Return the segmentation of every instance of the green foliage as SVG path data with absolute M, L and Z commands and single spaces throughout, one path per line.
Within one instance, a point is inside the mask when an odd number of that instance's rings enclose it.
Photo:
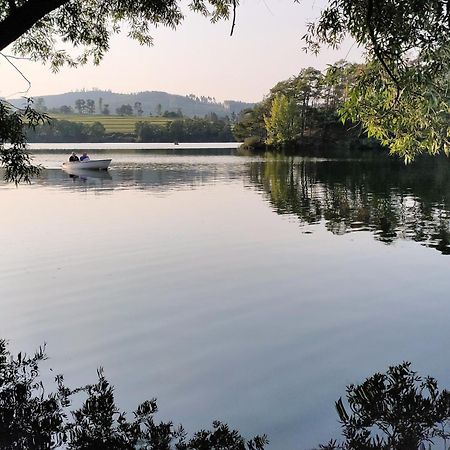
M 95 121 L 88 124 L 77 122 L 73 122 L 65 120 L 52 120 L 51 122 L 37 126 L 32 130 L 29 130 L 27 134 L 27 139 L 33 142 L 100 142 L 105 136 L 105 127 L 101 122 Z
M 132 116 L 133 114 L 133 109 L 131 105 L 127 104 L 124 104 L 120 106 L 120 107 L 116 109 L 116 113 L 121 116 Z
M 18 183 L 23 181 L 29 182 L 31 177 L 37 175 L 40 169 L 32 164 L 32 159 L 27 151 L 26 144 L 26 131 L 29 129 L 35 129 L 38 124 L 48 123 L 49 117 L 43 113 L 38 112 L 32 108 L 32 101 L 28 99 L 27 106 L 23 109 L 17 109 L 5 101 L 0 101 L 0 165 L 5 168 L 5 181 Z
M 156 422 L 157 405 L 155 399 L 143 402 L 133 413 L 133 419 L 128 420 L 126 414 L 120 411 L 115 403 L 114 390 L 105 377 L 102 370 L 98 370 L 98 381 L 94 384 L 75 389 L 70 389 L 64 385 L 64 378 L 60 375 L 56 377 L 57 389 L 55 393 L 46 394 L 39 376 L 39 364 L 46 358 L 43 347 L 39 349 L 34 356 L 30 357 L 20 353 L 15 357 L 10 353 L 4 340 L 0 340 L 0 449 L 5 450 L 42 450 L 52 448 L 66 448 L 70 450 L 134 450 L 138 448 L 144 450 L 263 450 L 268 441 L 265 436 L 257 436 L 247 441 L 239 433 L 218 421 L 214 422 L 211 430 L 200 430 L 189 439 L 182 427 L 176 427 L 170 422 Z M 73 398 L 80 404 L 81 397 L 85 398 L 78 409 L 69 412 Z
M 143 45 L 152 45 L 151 27 L 161 25 L 173 28 L 179 25 L 184 17 L 178 0 L 133 1 L 127 0 L 121 2 L 93 0 L 89 1 L 75 0 L 61 0 L 37 3 L 32 0 L 19 1 L 15 0 L 0 0 L 0 27 L 2 31 L 0 39 L 0 50 L 14 42 L 13 49 L 15 53 L 50 63 L 54 71 L 65 64 L 75 66 L 91 60 L 97 65 L 108 49 L 111 36 L 119 32 L 126 25 L 128 36 Z M 223 19 L 228 19 L 235 4 L 232 0 L 192 0 L 189 5 L 191 9 L 210 18 L 214 22 Z M 82 51 L 74 57 L 65 50 L 58 47 L 60 42 L 70 43 Z
M 320 448 L 324 450 L 417 450 L 419 446 L 429 442 L 436 438 L 447 440 L 450 435 L 445 429 L 446 424 L 450 417 L 450 394 L 447 390 L 439 391 L 436 380 L 430 377 L 421 378 L 411 368 L 409 363 L 404 363 L 397 366 L 390 367 L 386 373 L 377 373 L 368 378 L 360 385 L 351 385 L 347 387 L 347 407 L 340 398 L 336 403 L 336 407 L 342 426 L 344 442 L 338 445 L 335 440 Z
M 267 134 L 267 143 L 273 145 L 281 145 L 295 141 L 300 132 L 301 128 L 297 107 L 295 100 L 283 94 L 277 94 L 273 100 L 271 106 L 270 115 L 264 117 Z
M 292 101 L 292 110 L 295 109 L 299 128 L 297 132 L 301 139 L 306 135 L 320 137 L 330 133 L 329 127 L 342 127 L 339 122 L 338 111 L 343 104 L 347 94 L 347 90 L 354 82 L 355 74 L 359 69 L 358 65 L 346 63 L 345 61 L 339 61 L 323 73 L 311 67 L 301 70 L 299 74 L 276 84 L 264 101 L 257 105 L 252 109 L 243 111 L 234 127 L 234 134 L 240 140 L 254 136 L 264 140 L 268 136 L 268 142 L 275 143 L 276 139 L 269 138 L 267 124 L 273 129 L 267 119 L 270 115 L 276 97 L 281 95 Z M 348 133 L 352 139 L 354 133 Z
M 267 135 L 263 116 L 269 114 L 269 105 L 266 105 L 266 101 L 262 103 L 258 104 L 253 108 L 241 111 L 236 122 L 233 127 L 233 133 L 237 140 L 242 140 L 253 137 L 257 138 L 261 140 L 265 140 Z
M 413 159 L 418 153 L 427 152 L 434 155 L 439 152 L 449 153 L 450 133 L 450 96 L 448 87 L 450 82 L 450 45 L 448 37 L 450 33 L 450 3 L 446 0 L 334 0 L 323 10 L 318 21 L 309 25 L 309 32 L 305 37 L 309 49 L 318 52 L 321 44 L 339 46 L 347 34 L 367 50 L 367 65 L 357 78 L 355 85 L 351 88 L 342 115 L 344 120 L 349 119 L 360 122 L 368 133 L 390 147 L 391 151 L 402 156 L 408 161 Z
M 229 121 L 225 119 L 218 119 L 216 116 L 213 121 L 207 118 L 202 119 L 198 118 L 192 119 L 191 118 L 177 119 L 167 123 L 164 127 L 154 124 L 146 122 L 137 122 L 135 128 L 136 138 L 138 142 L 230 142 L 234 140 Z
M 427 81 L 421 73 L 417 72 L 415 76 L 410 75 L 406 86 L 399 91 L 396 85 L 383 69 L 379 62 L 373 61 L 362 68 L 357 83 L 349 90 L 349 94 L 340 112 L 342 120 L 362 124 L 369 137 L 374 137 L 385 146 L 389 147 L 392 153 L 400 155 L 407 161 L 413 160 L 418 154 L 427 153 L 435 155 L 441 152 L 450 154 L 450 92 L 448 88 L 450 84 L 450 73 L 438 75 L 431 81 Z

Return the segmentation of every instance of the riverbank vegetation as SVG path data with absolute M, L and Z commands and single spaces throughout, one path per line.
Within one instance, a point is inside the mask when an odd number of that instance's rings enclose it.
M 350 125 L 345 132 L 354 131 L 360 126 L 363 133 L 408 161 L 423 153 L 450 153 L 450 97 L 448 88 L 450 77 L 450 51 L 448 36 L 450 32 L 449 3 L 445 0 L 408 1 L 338 0 L 326 4 L 317 20 L 308 25 L 308 31 L 304 37 L 306 50 L 318 53 L 322 45 L 339 47 L 347 35 L 365 50 L 365 62 L 352 73 L 357 76 L 345 85 L 345 99 L 342 107 L 338 108 L 340 119 Z M 127 25 L 130 36 L 141 44 L 151 45 L 151 25 L 163 25 L 176 28 L 184 18 L 178 0 L 146 3 L 125 1 L 119 5 L 113 2 L 78 3 L 76 8 L 67 0 L 37 4 L 33 1 L 0 0 L 0 7 L 3 13 L 0 19 L 0 51 L 13 44 L 12 51 L 17 55 L 49 63 L 54 70 L 66 65 L 77 66 L 91 61 L 98 64 L 108 49 L 111 36 Z M 298 134 L 303 144 L 308 141 L 305 132 L 310 132 L 313 138 L 315 114 L 307 114 L 309 98 L 314 99 L 315 71 L 306 69 L 296 87 L 297 93 L 303 93 L 296 105 L 301 111 L 290 128 L 294 135 L 281 132 L 282 108 L 274 108 L 274 98 L 262 116 L 263 122 L 249 125 L 253 128 L 264 125 L 266 135 L 259 141 L 273 145 L 286 145 L 291 142 L 298 143 Z M 190 2 L 190 9 L 207 17 L 214 23 L 221 19 L 231 19 L 231 33 L 234 29 L 238 2 L 234 0 L 201 0 Z M 1 164 L 9 167 L 8 171 L 15 181 L 27 176 L 23 170 L 30 171 L 31 163 L 22 158 L 19 165 L 8 153 L 8 143 L 16 147 L 15 134 L 4 132 L 0 139 Z M 242 114 L 240 135 L 256 141 L 258 134 L 242 132 L 248 117 L 261 117 L 260 110 L 264 105 Z M 8 130 L 9 108 L 3 99 L 0 119 L 3 130 Z M 60 41 L 75 44 L 80 50 L 76 56 L 58 48 Z M 289 93 L 275 92 L 278 106 L 289 101 Z M 323 127 L 329 137 L 334 135 L 332 130 Z M 329 70 L 325 77 L 332 77 L 334 70 Z M 335 74 L 342 75 L 339 65 Z M 318 118 L 319 122 L 325 122 L 326 118 Z M 22 120 L 25 128 L 28 124 L 27 120 Z M 316 107 L 313 112 L 324 112 Z M 9 55 L 2 55 L 11 62 Z M 308 86 L 301 86 L 306 79 Z M 143 108 L 137 108 L 139 116 Z
M 53 393 L 43 384 L 40 374 L 40 364 L 46 359 L 45 348 L 41 347 L 34 355 L 28 357 L 25 353 L 11 354 L 5 341 L 0 339 L 0 445 L 3 450 L 38 450 L 64 448 L 75 450 L 133 450 L 137 449 L 170 450 L 263 450 L 270 444 L 266 435 L 258 435 L 248 440 L 237 431 L 218 421 L 214 421 L 210 429 L 197 431 L 190 438 L 181 425 L 176 427 L 172 422 L 157 422 L 156 415 L 158 411 L 156 400 L 152 399 L 141 403 L 129 418 L 115 403 L 114 390 L 101 369 L 97 371 L 98 378 L 95 383 L 81 387 L 68 388 L 62 375 L 55 376 L 55 389 Z M 450 436 L 446 426 L 450 418 L 450 392 L 439 389 L 436 380 L 430 377 L 421 378 L 412 368 L 408 362 L 389 368 L 386 373 L 376 373 L 359 385 L 348 385 L 345 399 L 340 398 L 335 405 L 342 428 L 342 441 L 334 440 L 319 447 L 324 450 L 418 450 L 430 442 L 443 442 L 446 450 L 446 443 Z
M 358 125 L 353 123 L 349 125 L 343 123 L 340 113 L 348 97 L 350 89 L 361 70 L 362 65 L 339 61 L 323 72 L 311 67 L 301 70 L 299 74 L 276 84 L 262 102 L 240 114 L 234 129 L 236 139 L 244 141 L 244 147 L 268 150 L 307 150 L 314 153 L 328 146 L 328 156 L 334 156 L 333 151 L 337 148 L 349 147 L 368 148 L 382 148 L 377 141 L 369 138 Z
M 48 123 L 40 124 L 28 130 L 27 136 L 28 142 L 231 142 L 235 140 L 232 131 L 231 124 L 228 118 L 219 118 L 213 113 L 203 118 L 174 118 L 156 117 L 148 118 L 110 117 L 97 117 L 93 116 L 86 120 L 86 116 L 77 117 L 78 121 L 68 120 L 53 120 Z

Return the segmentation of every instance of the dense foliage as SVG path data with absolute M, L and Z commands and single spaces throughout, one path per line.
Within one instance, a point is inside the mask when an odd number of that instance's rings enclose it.
M 26 131 L 35 127 L 48 121 L 48 116 L 39 113 L 32 108 L 32 102 L 29 100 L 26 107 L 23 109 L 16 108 L 4 101 L 0 101 L 0 164 L 5 166 L 5 180 L 17 183 L 24 181 L 29 181 L 31 177 L 39 173 L 39 167 L 33 166 L 31 158 L 26 149 Z
M 165 127 L 145 122 L 138 122 L 136 125 L 136 137 L 138 142 L 228 142 L 235 141 L 231 129 L 230 122 L 226 119 L 220 119 L 215 116 L 213 120 L 206 118 L 193 118 L 177 119 L 167 123 Z
M 368 133 L 390 147 L 391 151 L 410 160 L 423 151 L 433 154 L 440 152 L 450 153 L 450 3 L 446 0 L 334 0 L 323 10 L 318 21 L 309 25 L 309 32 L 305 37 L 309 49 L 318 52 L 321 44 L 339 46 L 348 34 L 367 51 L 367 64 L 363 67 L 350 91 L 342 111 L 342 119 L 361 123 Z
M 98 381 L 94 384 L 70 390 L 64 383 L 64 378 L 60 375 L 56 377 L 56 392 L 47 394 L 39 375 L 39 365 L 46 357 L 42 347 L 31 357 L 21 353 L 14 357 L 10 352 L 4 340 L 0 340 L 0 449 L 5 450 L 41 450 L 53 448 L 66 448 L 72 450 L 133 450 L 137 448 L 144 450 L 206 450 L 210 449 L 249 450 L 263 450 L 268 441 L 265 436 L 256 436 L 250 440 L 246 440 L 236 431 L 231 429 L 225 424 L 215 421 L 211 429 L 198 431 L 190 439 L 181 426 L 176 427 L 170 422 L 156 422 L 157 405 L 155 399 L 143 402 L 133 413 L 133 418 L 129 420 L 124 413 L 119 410 L 115 403 L 114 390 L 105 377 L 102 370 L 98 370 Z M 82 406 L 71 411 L 73 399 Z
M 313 137 L 317 143 L 323 139 L 338 140 L 344 133 L 347 139 L 354 139 L 358 134 L 359 128 L 343 126 L 339 118 L 339 110 L 347 99 L 349 87 L 353 85 L 357 76 L 361 69 L 360 65 L 348 63 L 344 61 L 339 61 L 330 68 L 323 72 L 311 67 L 302 69 L 299 74 L 276 84 L 263 101 L 252 109 L 245 110 L 239 115 L 238 120 L 234 128 L 234 133 L 238 139 L 245 139 L 255 137 L 271 146 L 281 146 L 291 143 L 299 143 L 305 141 L 305 137 Z
M 190 118 L 176 119 L 165 122 L 150 123 L 145 121 L 138 121 L 135 125 L 135 132 L 106 132 L 105 127 L 101 122 L 97 121 L 90 124 L 65 120 L 54 120 L 49 124 L 43 124 L 28 132 L 27 137 L 30 142 L 129 142 L 133 141 L 140 142 L 227 142 L 235 141 L 231 129 L 231 125 L 228 119 L 220 119 L 213 115 L 209 117 L 201 118 Z
M 336 407 L 342 426 L 344 441 L 338 444 L 335 440 L 320 448 L 324 450 L 416 450 L 433 441 L 442 439 L 444 443 L 444 449 L 448 449 L 446 442 L 450 435 L 446 428 L 447 423 L 450 418 L 450 392 L 445 390 L 439 391 L 437 381 L 431 377 L 422 378 L 410 368 L 410 363 L 404 363 L 397 366 L 390 367 L 386 373 L 377 373 L 368 378 L 360 385 L 351 385 L 347 387 L 347 407 L 341 399 L 336 402 Z
M 128 36 L 142 44 L 148 45 L 152 43 L 150 31 L 151 27 L 161 25 L 174 28 L 184 19 L 179 0 L 124 0 L 120 1 L 106 0 L 46 0 L 42 1 L 30 0 L 0 0 L 0 51 L 8 45 L 14 43 L 13 49 L 18 54 L 50 63 L 55 70 L 64 64 L 74 65 L 83 64 L 91 59 L 97 64 L 108 50 L 111 36 L 118 33 L 126 25 Z M 213 21 L 229 17 L 238 1 L 232 0 L 192 0 L 189 5 L 191 9 L 208 17 Z M 61 43 L 72 44 L 79 51 L 72 54 L 65 50 Z

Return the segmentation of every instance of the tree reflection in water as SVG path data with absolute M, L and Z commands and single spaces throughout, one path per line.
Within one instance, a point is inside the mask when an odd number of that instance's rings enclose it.
M 337 235 L 358 231 L 371 231 L 376 239 L 388 244 L 400 239 L 412 240 L 428 247 L 436 248 L 443 254 L 450 254 L 450 164 L 443 158 L 424 161 L 408 166 L 397 160 L 383 158 L 372 160 L 320 160 L 281 156 L 268 154 L 265 159 L 250 164 L 249 172 L 250 180 L 266 192 L 271 203 L 278 214 L 296 215 L 302 224 L 318 224 L 323 222 L 328 230 Z

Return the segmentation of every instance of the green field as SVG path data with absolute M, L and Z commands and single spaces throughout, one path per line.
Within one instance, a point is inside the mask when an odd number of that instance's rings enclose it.
M 68 114 L 51 114 L 51 117 L 58 120 L 64 120 L 92 125 L 95 122 L 99 122 L 103 124 L 107 133 L 135 133 L 135 126 L 136 122 L 144 122 L 162 126 L 174 119 L 162 117 L 148 117 L 128 116 L 106 115 L 90 115 Z

